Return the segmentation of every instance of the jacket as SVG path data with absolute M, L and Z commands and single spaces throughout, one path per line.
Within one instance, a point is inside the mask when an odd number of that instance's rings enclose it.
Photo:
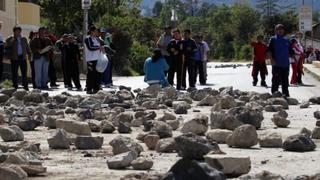
M 152 58 L 148 58 L 145 62 L 144 67 L 145 76 L 144 80 L 145 82 L 154 81 L 159 81 L 164 87 L 167 83 L 167 80 L 165 74 L 165 70 L 166 72 L 169 68 L 169 67 L 164 58 L 162 58 L 155 62 L 152 62 Z
M 41 56 L 45 56 L 45 57 L 49 58 L 50 53 L 49 52 L 51 51 L 52 53 L 52 50 L 43 54 L 41 54 L 37 51 L 40 50 L 48 46 L 53 46 L 51 40 L 49 38 L 45 37 L 44 39 L 36 38 L 32 39 L 30 43 L 30 47 L 33 53 L 33 59 L 36 60 L 40 58 Z
M 6 48 L 9 49 L 10 49 L 10 54 L 8 58 L 12 60 L 18 60 L 18 50 L 17 43 L 18 41 L 16 37 L 12 36 L 6 40 Z M 28 57 L 30 61 L 31 56 L 31 52 L 30 47 L 26 38 L 25 37 L 21 37 L 21 41 L 22 51 L 23 59 L 25 59 L 26 61 L 27 57 Z
M 85 39 L 85 58 L 87 62 L 98 60 L 98 59 L 100 55 L 101 44 L 99 40 L 99 38 L 95 38 L 90 36 Z
M 290 43 L 288 39 L 287 38 L 277 35 L 272 37 L 271 36 L 270 42 L 268 48 L 268 52 L 270 52 L 272 56 L 273 60 L 273 64 L 271 65 L 279 67 L 288 68 L 290 65 L 290 61 L 289 59 L 294 53 L 291 47 L 290 48 Z

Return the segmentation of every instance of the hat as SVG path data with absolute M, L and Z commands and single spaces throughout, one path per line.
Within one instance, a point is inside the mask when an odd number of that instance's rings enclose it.
M 277 24 L 275 27 L 276 30 L 283 29 L 284 29 L 284 25 L 282 24 Z
M 106 28 L 100 28 L 100 32 L 103 33 L 107 33 L 108 32 Z

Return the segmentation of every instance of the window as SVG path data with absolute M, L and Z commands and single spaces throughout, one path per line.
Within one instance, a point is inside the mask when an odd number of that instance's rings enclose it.
M 1 11 L 5 11 L 5 0 L 0 0 L 0 9 Z

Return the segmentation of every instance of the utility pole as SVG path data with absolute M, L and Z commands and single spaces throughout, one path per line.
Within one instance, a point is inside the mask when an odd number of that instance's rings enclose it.
M 83 27 L 83 44 L 85 43 L 85 39 L 87 35 L 88 29 L 88 10 L 90 9 L 91 5 L 91 0 L 82 0 L 82 9 L 84 10 Z M 83 66 L 86 67 L 85 54 L 85 48 L 83 48 L 83 61 Z M 82 46 L 84 47 L 86 45 Z

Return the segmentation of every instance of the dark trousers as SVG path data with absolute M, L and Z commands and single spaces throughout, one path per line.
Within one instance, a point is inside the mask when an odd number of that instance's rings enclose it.
M 165 59 L 167 64 L 170 65 L 170 58 L 171 60 L 170 56 L 164 56 Z M 165 71 L 165 76 L 169 75 L 168 74 L 168 71 Z
M 69 88 L 71 88 L 73 87 L 72 82 L 72 80 L 76 88 L 81 88 L 80 80 L 79 75 L 79 69 L 78 64 L 76 60 L 72 60 L 70 59 L 65 63 L 67 71 L 65 72 L 66 74 L 66 84 L 67 84 Z
M 196 84 L 198 74 L 199 76 L 199 80 L 201 85 L 207 84 L 206 83 L 205 76 L 203 66 L 204 68 L 203 63 L 203 61 L 195 61 L 195 77 L 194 79 Z
M 264 84 L 265 82 L 267 68 L 265 62 L 263 63 L 261 63 L 254 61 L 253 66 L 252 75 L 253 79 L 253 83 L 256 84 L 258 81 L 258 76 L 260 72 L 261 81 L 261 84 Z
M 112 60 L 113 59 L 109 58 L 108 65 L 106 69 L 102 75 L 102 80 L 101 84 L 108 85 L 112 85 L 113 81 L 112 80 L 112 69 L 113 65 Z
M 282 89 L 282 93 L 288 97 L 289 97 L 289 92 L 288 88 L 289 84 L 289 67 L 283 68 L 285 67 L 281 67 L 273 66 L 272 69 L 272 93 L 273 93 L 279 90 L 278 89 L 281 82 Z
M 185 58 L 183 67 L 182 76 L 183 76 L 182 79 L 182 86 L 185 87 L 186 87 L 186 71 L 188 71 L 189 83 L 189 87 L 195 87 L 195 61 L 193 59 L 189 58 Z
M 169 84 L 172 85 L 174 84 L 174 78 L 176 72 L 176 80 L 177 82 L 176 87 L 177 89 L 181 89 L 182 75 L 182 65 L 180 56 L 171 56 L 170 59 L 169 63 L 168 80 Z
M 61 59 L 61 65 L 63 77 L 64 85 L 67 86 L 68 86 L 66 75 L 66 61 L 63 57 L 63 59 Z
M 87 77 L 86 84 L 87 92 L 96 91 L 98 91 L 100 87 L 99 82 L 100 84 L 100 73 L 97 72 L 96 69 L 97 60 L 93 61 L 87 62 Z
M 35 77 L 35 70 L 34 61 L 30 61 L 31 75 L 33 88 L 36 88 Z
M 51 58 L 50 57 L 49 64 L 48 75 L 50 82 L 51 85 L 55 85 L 57 80 L 55 67 L 54 66 L 54 60 Z
M 3 64 L 4 50 L 4 46 L 2 45 L 0 45 L 0 81 L 2 81 L 3 75 Z
M 18 71 L 19 67 L 20 67 L 22 82 L 22 84 L 25 89 L 28 88 L 27 75 L 27 62 L 24 58 L 23 60 L 23 56 L 19 56 L 18 59 L 19 60 L 11 60 L 11 64 L 12 78 L 13 87 L 16 88 L 18 88 Z
M 297 83 L 300 83 L 301 85 L 302 81 L 302 75 L 303 71 L 302 73 L 302 68 L 298 68 L 297 71 Z

